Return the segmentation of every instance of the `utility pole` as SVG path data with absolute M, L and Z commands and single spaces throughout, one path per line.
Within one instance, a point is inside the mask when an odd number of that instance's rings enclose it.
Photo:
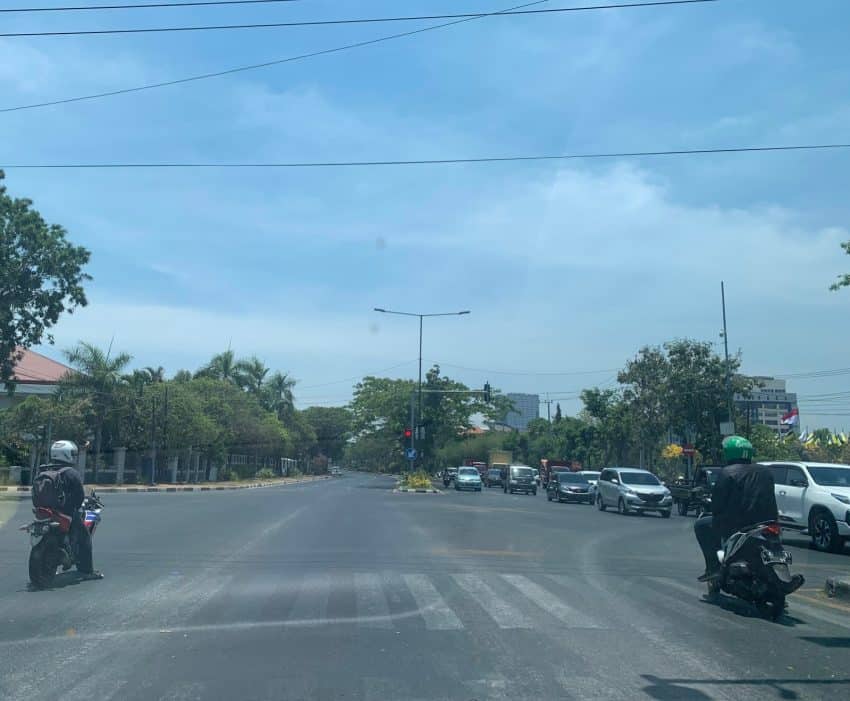
M 542 403 L 546 404 L 547 408 L 547 421 L 551 424 L 551 404 L 553 400 L 549 399 L 549 395 L 547 392 L 546 395 L 547 399 L 541 400 Z
M 152 397 L 151 424 L 151 461 L 150 484 L 155 485 L 156 459 L 156 430 L 156 397 L 154 394 Z
M 411 432 L 410 437 L 410 447 L 411 451 L 410 455 L 414 455 L 413 450 L 415 450 L 415 442 L 416 430 L 414 422 L 414 398 L 413 393 L 411 393 L 410 404 L 410 428 Z M 411 457 L 409 459 L 409 471 L 412 473 L 414 469 L 415 458 Z M 421 400 L 421 388 L 420 390 L 420 402 Z
M 722 320 L 723 324 L 723 333 L 725 358 L 726 390 L 728 406 L 728 421 L 733 424 L 733 403 L 731 389 L 731 381 L 729 361 L 728 340 L 726 317 L 725 292 L 725 286 L 723 281 L 721 281 Z
M 422 354 L 423 332 L 423 316 L 419 314 L 419 345 L 418 368 L 418 398 L 417 402 L 418 406 L 417 414 L 419 422 L 421 423 L 423 415 L 422 410 Z M 412 423 L 412 427 L 415 433 L 417 429 L 416 425 Z

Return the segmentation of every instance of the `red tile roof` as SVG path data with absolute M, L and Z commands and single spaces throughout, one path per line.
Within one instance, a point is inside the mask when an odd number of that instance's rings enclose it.
M 51 384 L 56 383 L 66 374 L 72 371 L 71 368 L 31 350 L 18 348 L 24 353 L 15 366 L 12 380 L 21 383 L 40 383 Z

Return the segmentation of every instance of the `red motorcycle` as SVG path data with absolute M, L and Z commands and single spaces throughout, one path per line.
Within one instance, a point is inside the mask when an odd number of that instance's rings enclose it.
M 35 520 L 29 524 L 21 527 L 20 530 L 28 532 L 31 539 L 31 550 L 29 558 L 29 573 L 31 584 L 38 589 L 49 588 L 53 582 L 59 567 L 66 571 L 79 562 L 77 544 L 70 536 L 72 517 L 57 510 L 44 507 L 33 507 Z M 84 501 L 81 508 L 84 527 L 88 530 L 92 538 L 101 520 L 101 512 L 104 507 L 93 491 Z

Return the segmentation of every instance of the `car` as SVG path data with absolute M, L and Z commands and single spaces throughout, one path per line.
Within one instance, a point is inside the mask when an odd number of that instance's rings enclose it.
M 502 480 L 503 478 L 503 489 L 505 493 L 510 493 L 521 492 L 528 494 L 536 495 L 537 491 L 537 486 L 534 480 L 533 470 L 531 467 L 522 465 L 511 465 L 503 469 Z
M 539 469 L 535 467 L 530 468 L 532 469 L 534 476 L 535 483 L 539 488 L 541 480 L 540 476 Z
M 486 471 L 484 482 L 488 488 L 497 485 L 501 486 L 503 484 L 502 479 L 501 470 L 497 468 L 491 468 Z
M 589 484 L 591 489 L 590 489 L 593 501 L 595 504 L 596 494 L 596 489 L 597 481 L 600 475 L 600 471 L 590 470 L 580 470 L 577 474 L 583 475 L 587 480 Z
M 548 484 L 547 491 L 547 501 L 570 502 L 593 504 L 593 498 L 587 478 L 579 473 L 561 471 L 554 473 Z
M 329 474 L 333 477 L 341 477 L 342 475 L 342 470 L 337 466 L 332 466 L 329 471 Z
M 470 489 L 476 491 L 482 491 L 482 482 L 477 468 L 473 467 L 464 466 L 458 468 L 454 479 L 455 489 L 459 491 L 465 489 Z
M 670 518 L 672 512 L 673 502 L 671 493 L 654 474 L 646 470 L 626 467 L 613 467 L 602 470 L 597 483 L 596 504 L 600 511 L 604 511 L 610 506 L 617 509 L 620 514 L 624 515 L 634 512 L 640 514 L 647 512 L 658 512 L 662 518 Z
M 841 552 L 850 534 L 850 466 L 841 464 L 808 462 L 763 462 L 773 473 L 780 524 L 784 528 L 806 532 L 811 537 L 813 548 L 827 552 Z

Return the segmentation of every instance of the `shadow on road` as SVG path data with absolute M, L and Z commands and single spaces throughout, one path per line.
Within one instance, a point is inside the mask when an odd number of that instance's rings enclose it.
M 850 678 L 828 679 L 796 678 L 732 679 L 705 679 L 665 678 L 644 674 L 643 678 L 650 684 L 642 689 L 648 695 L 661 701 L 695 701 L 711 698 L 708 694 L 692 686 L 708 686 L 723 687 L 748 686 L 773 688 L 778 699 L 802 699 L 802 695 L 788 686 L 793 685 L 810 687 L 831 687 L 830 692 L 836 698 L 846 698 L 850 690 Z M 848 687 L 844 692 L 839 691 L 841 686 Z M 741 698 L 745 698 L 745 691 L 741 689 Z
M 36 593 L 55 590 L 77 585 L 86 581 L 80 573 L 75 571 L 59 573 L 55 578 L 52 585 L 46 588 L 39 588 L 35 587 L 29 582 L 25 591 Z
M 806 636 L 802 636 L 798 639 L 829 648 L 846 648 L 850 649 L 850 637 Z

